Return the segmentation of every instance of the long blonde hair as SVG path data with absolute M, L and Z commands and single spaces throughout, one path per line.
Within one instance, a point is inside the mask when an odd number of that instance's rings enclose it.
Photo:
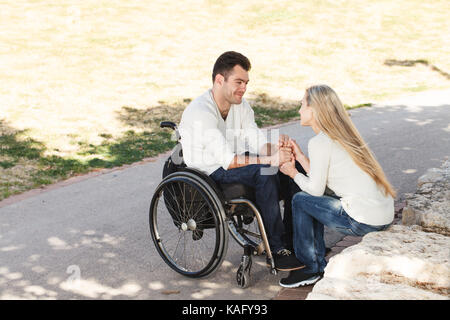
M 333 89 L 326 85 L 314 85 L 306 89 L 306 101 L 308 106 L 311 106 L 317 124 L 322 131 L 331 139 L 338 142 L 349 154 L 356 164 L 365 172 L 369 175 L 384 192 L 386 196 L 390 195 L 395 198 L 396 192 L 385 176 L 384 172 L 370 149 L 363 139 L 351 120 L 341 101 Z

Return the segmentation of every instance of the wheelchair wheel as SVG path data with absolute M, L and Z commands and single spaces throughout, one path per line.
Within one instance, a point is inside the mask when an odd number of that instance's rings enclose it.
M 194 174 L 187 172 L 176 172 L 166 177 L 157 188 L 151 202 L 149 216 L 150 232 L 154 243 L 158 252 L 163 259 L 172 269 L 181 274 L 192 278 L 205 277 L 215 271 L 221 264 L 226 254 L 228 242 L 228 235 L 224 220 L 225 214 L 222 204 L 213 190 L 206 182 Z

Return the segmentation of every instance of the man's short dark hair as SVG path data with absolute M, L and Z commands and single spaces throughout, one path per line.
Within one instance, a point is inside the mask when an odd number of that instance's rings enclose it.
M 237 52 L 233 51 L 229 51 L 222 54 L 216 61 L 213 68 L 212 78 L 213 84 L 217 74 L 220 74 L 224 76 L 225 80 L 227 80 L 229 74 L 233 68 L 237 65 L 241 66 L 245 71 L 250 71 L 251 65 L 249 59 L 243 55 Z

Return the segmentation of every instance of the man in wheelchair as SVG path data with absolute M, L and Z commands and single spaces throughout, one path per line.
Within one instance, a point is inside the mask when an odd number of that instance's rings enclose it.
M 219 184 L 239 183 L 255 188 L 255 201 L 260 210 L 275 265 L 278 270 L 285 271 L 299 269 L 304 266 L 289 249 L 292 248 L 292 228 L 289 222 L 290 198 L 297 190 L 293 191 L 285 184 L 290 182 L 278 169 L 280 165 L 291 160 L 293 156 L 292 151 L 288 145 L 288 137 L 281 134 L 277 144 L 270 143 L 267 137 L 257 126 L 254 119 L 254 112 L 247 101 L 243 97 L 247 87 L 251 65 L 248 58 L 239 53 L 231 51 L 222 54 L 215 63 L 212 75 L 213 87 L 191 102 L 183 113 L 179 128 L 184 160 L 187 166 L 202 171 Z M 279 204 L 281 187 L 285 192 L 285 217 L 288 221 L 283 222 Z

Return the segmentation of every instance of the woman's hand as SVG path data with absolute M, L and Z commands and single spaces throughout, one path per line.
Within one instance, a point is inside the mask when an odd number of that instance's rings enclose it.
M 294 154 L 296 160 L 300 162 L 300 159 L 305 156 L 298 144 L 297 145 L 296 141 L 291 138 L 289 139 L 289 143 L 291 147 Z
M 297 145 L 296 141 L 290 138 L 289 141 L 292 151 L 296 161 L 298 161 L 305 171 L 307 173 L 309 173 L 310 169 L 310 162 L 308 158 L 302 151 L 298 144 Z
M 290 176 L 292 179 L 299 173 L 295 166 L 295 159 L 290 160 L 292 161 L 286 162 L 280 166 L 280 171 L 286 175 Z

